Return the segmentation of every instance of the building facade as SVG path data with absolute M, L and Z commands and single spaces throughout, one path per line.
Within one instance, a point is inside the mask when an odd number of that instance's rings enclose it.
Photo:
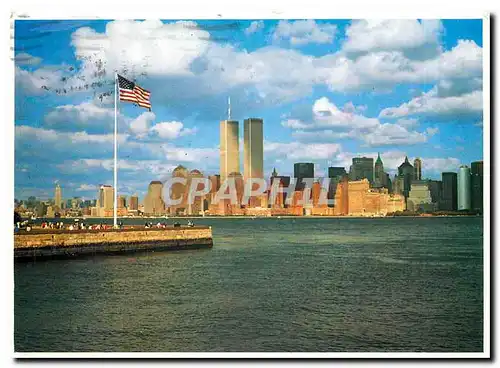
M 358 181 L 366 178 L 371 185 L 375 184 L 374 183 L 374 162 L 373 158 L 361 157 L 352 158 L 352 164 L 350 168 L 349 177 L 350 181 Z
M 414 212 L 431 212 L 436 211 L 437 207 L 435 203 L 433 203 L 430 189 L 427 181 L 418 181 L 414 180 L 411 185 L 411 189 L 408 196 L 407 201 L 407 210 Z
M 419 181 L 423 180 L 422 179 L 422 162 L 420 158 L 416 158 L 414 161 L 414 180 Z
M 59 184 L 60 183 L 57 183 L 55 189 L 55 198 L 54 203 L 56 208 L 55 209 L 56 211 L 62 209 L 62 190 Z
M 296 190 L 303 190 L 305 187 L 305 183 L 302 181 L 305 179 L 314 179 L 314 164 L 312 163 L 295 163 L 294 166 L 294 175 L 296 186 L 295 185 Z
M 471 176 L 470 169 L 467 165 L 463 165 L 459 168 L 457 189 L 458 193 L 458 200 L 457 202 L 459 211 L 464 210 L 471 210 Z
M 244 153 L 244 179 L 246 180 L 250 178 L 257 178 L 264 179 L 264 174 L 263 169 L 264 165 L 263 160 L 264 155 L 263 152 L 263 119 L 255 118 L 244 119 Z
M 220 171 L 221 181 L 225 180 L 231 172 L 240 172 L 239 143 L 239 122 L 232 120 L 225 120 L 220 122 Z
M 405 157 L 405 161 L 398 167 L 398 176 L 403 178 L 403 194 L 405 198 L 408 198 L 411 187 L 412 182 L 414 179 L 414 168 L 409 162 L 408 157 Z
M 442 185 L 441 198 L 440 202 L 439 209 L 445 211 L 457 211 L 457 197 L 458 193 L 457 184 L 457 173 L 451 172 L 442 172 Z
M 165 208 L 165 203 L 163 199 L 163 183 L 160 181 L 152 181 L 149 185 L 147 193 L 144 200 L 144 213 L 147 215 L 161 215 L 165 214 L 166 206 Z
M 476 211 L 483 212 L 483 161 L 477 161 L 471 163 L 471 208 Z

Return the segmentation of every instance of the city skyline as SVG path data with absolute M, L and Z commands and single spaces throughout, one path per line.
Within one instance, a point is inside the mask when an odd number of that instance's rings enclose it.
M 130 69 L 128 75 L 152 91 L 153 112 L 145 112 L 133 106 L 120 105 L 119 146 L 119 194 L 138 194 L 143 199 L 150 181 L 167 177 L 178 164 L 202 171 L 205 176 L 219 173 L 219 123 L 227 117 L 227 97 L 231 96 L 231 119 L 239 121 L 240 171 L 243 175 L 243 119 L 258 117 L 263 119 L 264 178 L 268 178 L 274 166 L 280 175 L 292 175 L 295 162 L 313 162 L 316 171 L 326 177 L 329 166 L 349 168 L 353 157 L 369 157 L 375 159 L 380 151 L 386 172 L 392 177 L 407 154 L 411 162 L 417 157 L 422 158 L 423 178 L 439 179 L 443 171 L 458 171 L 459 166 L 482 160 L 482 49 L 482 20 L 404 21 L 386 21 L 371 25 L 371 32 L 383 33 L 384 29 L 399 29 L 402 38 L 384 42 L 366 38 L 368 23 L 364 21 L 238 21 L 239 28 L 228 31 L 212 31 L 210 25 L 223 25 L 228 21 L 158 22 L 121 21 L 121 33 L 111 33 L 118 23 L 102 21 L 59 21 L 56 26 L 43 22 L 36 23 L 38 31 L 32 31 L 34 20 L 16 22 L 16 45 L 27 48 L 36 41 L 45 47 L 16 54 L 15 197 L 21 199 L 33 195 L 39 198 L 53 198 L 55 182 L 61 182 L 66 197 L 95 198 L 99 184 L 112 184 L 112 96 L 106 95 L 109 87 L 99 85 L 80 92 L 81 84 L 104 83 L 109 80 L 109 68 L 113 68 L 113 57 L 133 30 L 149 26 L 151 34 L 173 55 L 189 55 L 184 65 L 178 61 L 163 66 L 158 62 L 163 55 L 147 38 L 131 40 L 142 46 L 143 57 L 139 63 L 125 57 Z M 91 59 L 89 50 L 104 38 L 117 46 L 104 49 L 99 60 Z M 184 41 L 187 30 L 193 33 L 195 40 Z M 219 32 L 226 34 L 226 41 L 216 41 Z M 36 32 L 48 34 L 37 41 Z M 205 50 L 200 55 L 193 43 Z M 181 41 L 172 41 L 172 36 L 181 36 Z M 422 67 L 429 71 L 424 79 Z M 159 87 L 167 83 L 172 89 Z

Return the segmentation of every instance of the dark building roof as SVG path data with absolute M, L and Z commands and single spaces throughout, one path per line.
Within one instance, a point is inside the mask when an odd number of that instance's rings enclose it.
M 151 181 L 150 184 L 164 184 L 160 181 Z
M 405 160 L 398 168 L 410 167 L 413 168 L 413 166 L 409 161 L 407 156 L 406 155 Z

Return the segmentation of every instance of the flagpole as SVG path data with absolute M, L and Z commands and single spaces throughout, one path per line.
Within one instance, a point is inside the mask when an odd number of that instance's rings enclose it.
M 114 76 L 115 88 L 115 98 L 114 121 L 114 218 L 113 225 L 115 229 L 117 226 L 117 194 L 118 190 L 117 183 L 117 102 L 118 98 L 117 85 L 117 75 L 116 71 Z

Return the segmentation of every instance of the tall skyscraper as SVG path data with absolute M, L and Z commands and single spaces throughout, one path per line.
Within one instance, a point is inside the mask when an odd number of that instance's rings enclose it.
M 328 170 L 328 176 L 330 180 L 328 193 L 328 197 L 326 197 L 330 200 L 334 200 L 335 198 L 337 188 L 340 181 L 347 177 L 347 173 L 344 167 L 329 167 Z M 330 205 L 331 208 L 334 205 Z
M 373 158 L 361 157 L 352 158 L 352 164 L 350 168 L 349 180 L 354 181 L 358 181 L 367 178 L 371 186 L 374 182 L 374 162 Z
M 138 196 L 136 195 L 131 195 L 129 201 L 129 210 L 133 211 L 137 211 L 138 209 Z
M 231 172 L 240 173 L 239 145 L 239 125 L 238 121 L 230 120 L 225 120 L 220 122 L 220 171 L 221 181 L 224 181 Z
M 284 188 L 288 188 L 290 184 L 291 179 L 290 176 L 282 176 L 278 175 L 276 169 L 274 169 L 270 179 L 270 188 L 273 188 L 274 182 L 278 182 L 278 187 Z M 275 207 L 282 208 L 287 207 L 286 201 L 287 195 L 287 193 L 281 193 L 276 195 L 275 201 L 270 203 L 271 207 L 277 208 Z
M 148 192 L 145 197 L 144 202 L 144 213 L 153 215 L 164 214 L 165 212 L 165 203 L 163 199 L 163 183 L 160 181 L 151 181 L 148 188 Z
M 117 199 L 117 204 L 118 208 L 126 208 L 126 196 L 124 195 L 119 195 Z
M 398 176 L 399 176 L 403 177 L 404 183 L 403 194 L 405 198 L 408 198 L 411 187 L 411 184 L 414 179 L 414 167 L 410 164 L 407 155 L 404 162 L 398 167 Z
M 388 187 L 390 187 L 389 183 L 390 181 L 389 177 L 387 173 L 385 173 L 383 163 L 381 159 L 380 155 L 379 153 L 376 162 L 375 160 L 374 171 L 374 182 L 373 186 L 377 188 L 384 188 L 391 189 Z
M 422 162 L 420 158 L 416 158 L 414 161 L 414 180 L 418 181 L 422 180 Z
M 344 167 L 329 167 L 328 170 L 328 177 L 331 179 L 335 178 L 339 178 L 343 177 L 347 175 L 347 173 Z
M 63 208 L 62 207 L 62 190 L 59 184 L 60 183 L 57 183 L 55 189 L 55 206 L 59 209 Z
M 442 172 L 442 187 L 440 204 L 439 209 L 447 211 L 457 211 L 457 174 L 453 172 Z
M 483 209 L 483 161 L 476 161 L 471 163 L 471 192 L 472 190 L 471 197 L 471 208 L 482 213 Z
M 113 216 L 114 206 L 114 188 L 109 185 L 101 185 L 99 188 L 98 212 L 98 216 L 106 217 Z
M 432 201 L 433 203 L 437 203 L 441 200 L 442 186 L 442 181 L 432 180 L 428 180 L 428 184 L 431 195 Z
M 296 186 L 296 190 L 303 190 L 305 187 L 305 183 L 302 182 L 304 178 L 313 179 L 314 177 L 314 164 L 312 163 L 295 163 L 294 166 L 294 175 Z
M 459 167 L 458 180 L 458 187 L 457 185 L 458 193 L 458 210 L 471 210 L 471 176 L 470 169 L 467 165 L 463 165 Z
M 253 178 L 264 178 L 263 167 L 263 119 L 255 118 L 244 119 L 244 179 Z

